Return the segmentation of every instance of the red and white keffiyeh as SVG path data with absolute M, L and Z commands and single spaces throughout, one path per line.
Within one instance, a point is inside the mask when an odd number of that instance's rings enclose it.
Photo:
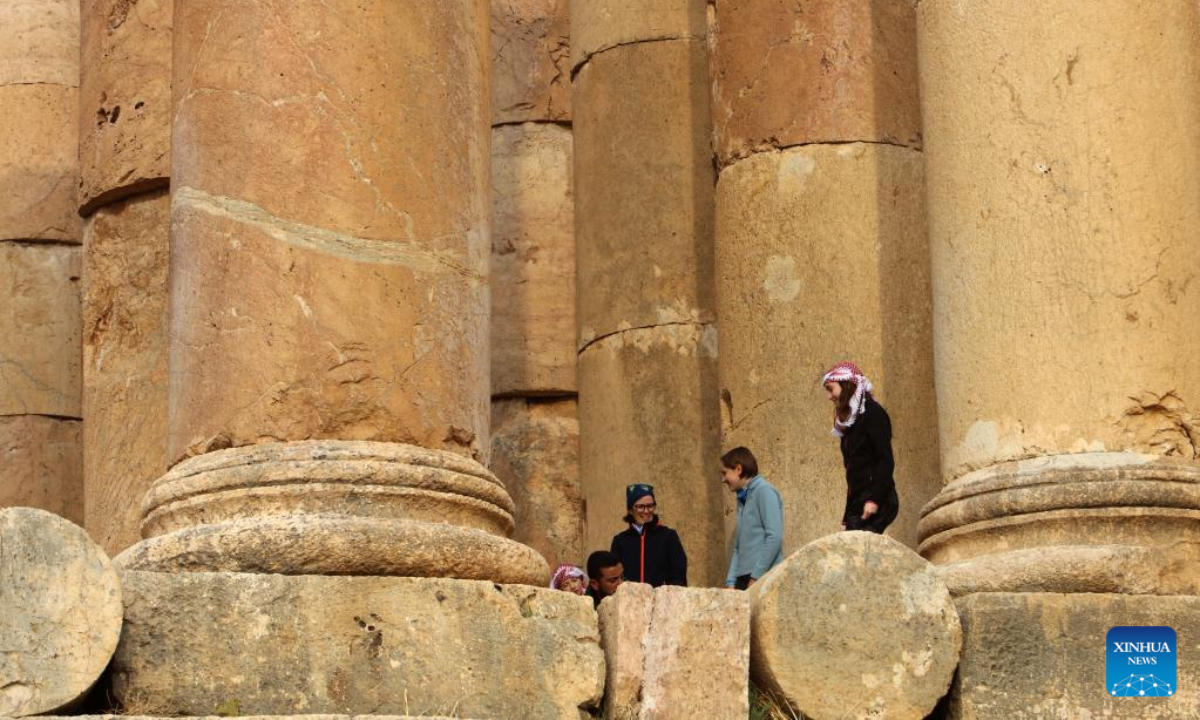
M 549 587 L 558 590 L 562 582 L 569 578 L 578 578 L 584 581 L 583 585 L 586 586 L 586 576 L 583 570 L 577 566 L 567 563 L 563 563 L 558 566 L 553 575 Z M 581 586 L 576 592 L 579 594 L 584 594 L 585 587 Z
M 847 418 L 844 422 L 835 416 L 835 422 L 830 434 L 840 438 L 855 422 L 865 409 L 865 399 L 867 394 L 873 392 L 873 387 L 870 381 L 853 362 L 840 362 L 828 371 L 823 377 L 821 383 L 823 387 L 825 383 L 832 381 L 841 382 L 853 382 L 856 386 L 855 391 L 849 402 L 849 413 Z

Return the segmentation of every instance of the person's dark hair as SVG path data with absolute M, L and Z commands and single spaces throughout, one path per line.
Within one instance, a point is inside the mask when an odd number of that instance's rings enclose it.
M 851 381 L 836 381 L 841 387 L 841 392 L 836 405 L 837 418 L 844 423 L 848 419 L 850 412 L 850 403 L 857 389 L 857 384 Z
M 621 562 L 620 558 L 612 552 L 604 550 L 599 550 L 590 554 L 587 560 L 586 567 L 589 580 L 598 578 L 603 569 L 618 566 Z
M 739 446 L 725 453 L 721 458 L 721 462 L 724 468 L 734 469 L 739 465 L 742 467 L 741 476 L 745 478 L 751 478 L 758 475 L 758 467 L 756 459 L 750 450 L 744 447 Z

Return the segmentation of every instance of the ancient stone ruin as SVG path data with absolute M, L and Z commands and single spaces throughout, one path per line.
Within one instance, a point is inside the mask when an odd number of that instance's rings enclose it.
M 0 0 L 0 582 L 0 719 L 40 715 L 542 718 L 949 718 L 1200 718 L 1200 4 L 1190 0 L 1001 3 L 977 0 Z M 846 483 L 820 374 L 841 359 L 865 368 L 892 420 L 900 514 L 884 537 L 839 528 Z M 628 583 L 600 603 L 547 587 L 551 569 L 605 549 L 625 524 L 627 483 L 654 484 L 658 512 L 687 549 L 689 588 Z M 784 501 L 784 559 L 745 593 L 724 589 L 738 507 L 717 474 L 723 450 L 749 446 Z M 1113 686 L 1110 629 L 1164 626 L 1175 632 L 1173 676 L 1131 664 Z

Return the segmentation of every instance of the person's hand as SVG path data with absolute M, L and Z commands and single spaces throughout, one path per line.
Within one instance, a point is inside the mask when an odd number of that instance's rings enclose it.
M 864 506 L 862 515 L 862 519 L 865 520 L 878 512 L 878 505 L 872 501 L 867 501 Z
M 846 525 L 845 521 L 841 521 L 840 524 L 841 527 L 843 531 L 846 530 Z
M 747 589 L 748 589 L 754 585 L 756 581 L 756 579 L 752 578 L 750 578 L 747 584 Z

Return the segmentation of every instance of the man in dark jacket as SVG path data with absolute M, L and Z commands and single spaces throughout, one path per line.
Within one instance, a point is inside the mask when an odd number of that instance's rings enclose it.
M 594 607 L 598 608 L 603 599 L 614 594 L 623 581 L 623 569 L 620 559 L 611 552 L 601 550 L 591 553 L 587 560 L 587 572 L 589 579 L 586 595 L 593 600 Z
M 614 536 L 610 549 L 623 562 L 626 581 L 644 583 L 656 587 L 663 585 L 687 586 L 687 558 L 678 535 L 675 530 L 660 524 L 656 510 L 657 506 L 653 486 L 639 483 L 628 486 L 626 492 L 628 514 L 623 519 L 629 524 L 629 528 Z

